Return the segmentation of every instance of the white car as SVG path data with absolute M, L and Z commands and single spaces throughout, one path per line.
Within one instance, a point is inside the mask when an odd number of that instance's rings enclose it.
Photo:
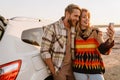
M 47 68 L 40 56 L 40 47 L 41 39 L 43 31 L 43 27 L 41 27 L 50 23 L 50 21 L 44 21 L 37 19 L 21 17 L 16 17 L 7 20 L 7 23 L 5 23 L 4 19 L 3 22 L 0 18 L 0 80 L 45 80 L 49 75 L 47 71 Z

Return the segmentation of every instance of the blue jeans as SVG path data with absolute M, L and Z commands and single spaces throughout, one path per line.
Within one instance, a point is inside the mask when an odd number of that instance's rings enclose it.
M 74 72 L 75 80 L 104 80 L 104 78 L 102 74 L 86 74 Z

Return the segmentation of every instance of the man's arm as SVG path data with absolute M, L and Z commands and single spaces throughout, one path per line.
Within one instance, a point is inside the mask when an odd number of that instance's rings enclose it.
M 51 26 L 47 26 L 44 30 L 44 32 L 42 38 L 41 47 L 41 49 L 40 53 L 41 51 L 41 56 L 46 64 L 50 70 L 53 75 L 55 72 L 55 70 L 51 57 L 50 49 L 51 51 L 51 45 L 53 44 L 52 40 L 53 42 L 53 32 L 51 28 Z

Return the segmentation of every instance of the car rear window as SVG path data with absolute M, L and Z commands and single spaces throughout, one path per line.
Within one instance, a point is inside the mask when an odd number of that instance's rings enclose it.
M 39 28 L 35 28 L 26 30 L 22 32 L 22 36 L 21 37 L 22 41 L 26 42 L 26 43 L 38 46 L 40 46 L 43 32 L 43 28 L 41 27 Z

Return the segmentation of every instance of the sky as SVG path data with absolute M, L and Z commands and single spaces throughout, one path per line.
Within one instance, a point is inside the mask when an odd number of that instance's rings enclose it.
M 105 24 L 109 24 L 109 22 L 112 22 L 116 24 L 120 24 L 120 0 L 1 0 L 0 5 L 0 15 L 4 16 L 4 17 L 9 19 L 10 18 L 19 16 L 17 17 L 29 17 L 34 18 L 47 19 L 55 21 L 60 19 L 63 15 L 64 17 L 64 11 L 67 5 L 72 4 L 70 3 L 76 4 L 80 6 L 80 8 L 84 8 L 88 9 L 91 15 L 91 24 L 95 25 L 99 24 L 97 25 Z

